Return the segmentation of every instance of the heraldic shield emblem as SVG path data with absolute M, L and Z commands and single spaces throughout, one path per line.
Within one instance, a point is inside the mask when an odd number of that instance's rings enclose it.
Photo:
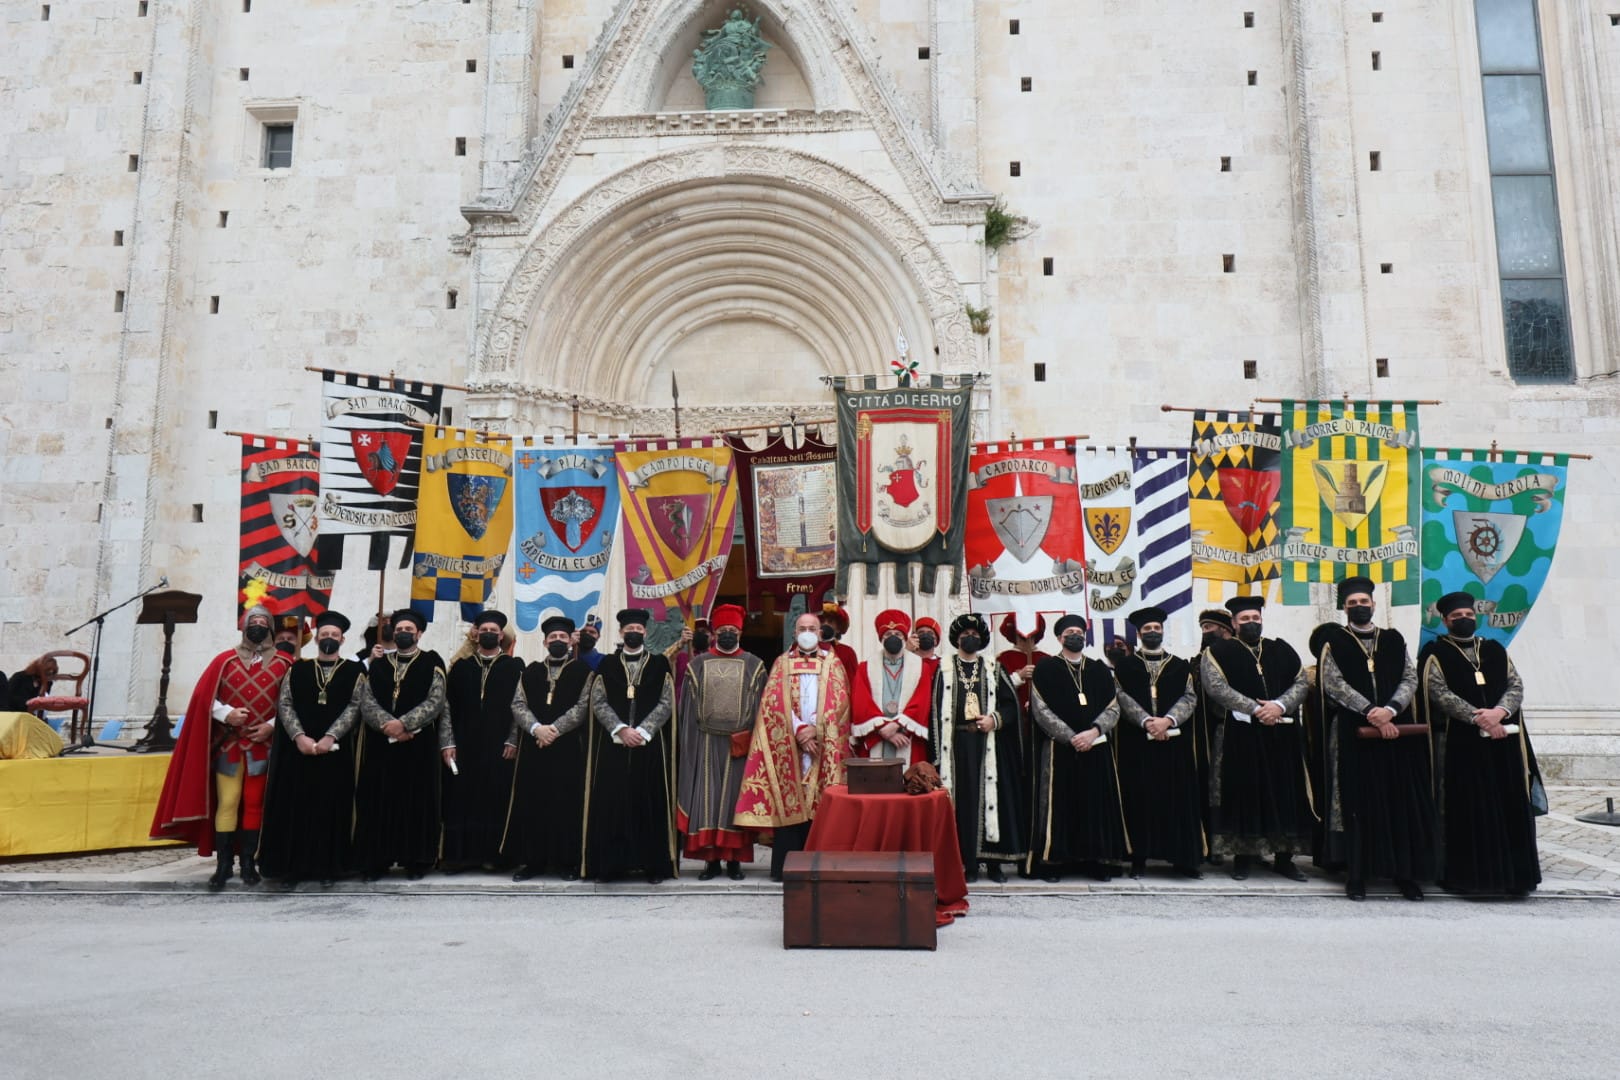
M 411 439 L 410 432 L 381 430 L 355 430 L 349 432 L 356 463 L 365 479 L 378 494 L 385 496 L 391 493 L 397 485 L 409 454 Z
M 570 551 L 578 552 L 594 532 L 606 501 L 606 488 L 602 486 L 577 485 L 564 488 L 543 488 L 539 491 L 545 517 L 553 532 Z
M 452 510 L 464 530 L 475 540 L 482 540 L 501 501 L 507 484 L 507 478 L 447 473 L 445 477 Z
M 1033 496 L 1020 494 L 1008 497 L 987 499 L 985 505 L 988 519 L 996 537 L 1019 562 L 1026 563 L 1040 550 L 1051 523 L 1054 499 L 1051 495 Z
M 1218 471 L 1220 496 L 1227 511 L 1236 525 L 1248 537 L 1261 529 L 1272 506 L 1277 502 L 1282 480 L 1280 471 L 1221 467 Z
M 1377 505 L 1389 473 L 1388 464 L 1376 461 L 1318 461 L 1311 462 L 1312 475 L 1323 503 L 1330 509 L 1335 519 L 1351 530 L 1358 529 Z
M 1526 529 L 1527 517 L 1511 513 L 1453 510 L 1453 521 L 1459 550 L 1467 566 L 1484 583 L 1489 583 L 1507 563 L 1519 545 Z
M 875 539 L 889 550 L 902 553 L 920 550 L 948 528 L 945 501 L 939 498 L 937 484 L 941 462 L 950 454 L 949 412 L 911 409 L 864 410 L 858 418 L 858 493 L 857 522 L 862 530 L 870 529 Z
M 1128 536 L 1132 521 L 1132 509 L 1128 507 L 1107 506 L 1099 508 L 1084 507 L 1083 512 L 1088 536 L 1107 554 L 1111 556 L 1117 552 Z
M 318 528 L 318 497 L 312 493 L 288 493 L 271 491 L 267 494 L 276 524 L 287 544 L 301 556 L 307 557 L 314 546 Z
M 647 504 L 653 528 L 658 536 L 679 559 L 688 559 L 702 542 L 709 522 L 710 496 L 706 494 L 678 494 L 648 497 Z

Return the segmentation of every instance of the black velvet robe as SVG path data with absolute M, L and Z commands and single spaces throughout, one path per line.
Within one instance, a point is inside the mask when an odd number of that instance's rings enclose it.
M 504 859 L 537 872 L 578 873 L 581 865 L 588 726 L 584 723 L 542 749 L 527 731 L 517 731 L 518 752 L 501 850 Z M 553 724 L 585 696 L 592 671 L 586 663 L 576 660 L 553 667 L 543 660 L 529 664 L 521 680 L 529 712 L 542 724 Z
M 334 880 L 350 870 L 359 717 L 330 753 L 304 756 L 278 720 L 273 734 L 259 845 L 259 867 L 266 876 L 291 880 Z M 319 702 L 316 660 L 295 661 L 287 676 L 288 692 L 300 726 L 309 738 L 320 741 L 353 700 L 357 683 L 366 673 L 357 661 L 341 661 L 325 687 L 326 703 Z
M 1109 741 L 1083 753 L 1042 730 L 1037 751 L 1030 867 L 1123 859 L 1130 853 L 1120 799 L 1115 756 L 1117 732 L 1108 732 Z M 1115 703 L 1115 683 L 1107 665 L 1089 658 L 1073 666 L 1061 655 L 1042 660 L 1035 668 L 1031 701 L 1039 724 L 1039 709 L 1043 704 L 1077 734 L 1095 725 Z
M 361 738 L 361 757 L 356 785 L 356 808 L 353 856 L 356 868 L 369 873 L 382 873 L 397 863 L 420 872 L 432 867 L 438 857 L 440 837 L 439 784 L 442 766 L 436 722 L 430 721 L 409 740 L 392 743 L 380 732 L 367 725 Z M 372 694 L 383 711 L 398 718 L 426 701 L 431 693 L 433 672 L 444 670 L 443 660 L 436 652 L 422 651 L 406 672 L 397 702 L 393 703 L 394 679 L 393 665 L 385 659 L 372 662 L 368 674 Z
M 676 856 L 676 829 L 673 797 L 676 765 L 673 677 L 667 658 L 649 652 L 632 698 L 627 694 L 630 685 L 621 652 L 602 659 L 596 674 L 612 716 L 593 711 L 589 727 L 585 849 L 580 876 L 605 880 L 631 873 L 663 878 L 674 875 Z M 650 715 L 667 691 L 671 697 L 670 715 L 650 743 L 633 749 L 614 742 L 607 727 L 616 718 L 634 728 Z
M 1164 860 L 1183 870 L 1196 870 L 1206 854 L 1200 787 L 1198 716 L 1196 711 L 1178 727 L 1181 734 L 1161 742 L 1149 739 L 1144 731 L 1122 716 L 1116 752 L 1125 817 L 1134 860 Z M 1155 680 L 1142 659 L 1132 655 L 1116 662 L 1115 673 L 1121 692 L 1130 696 L 1151 717 L 1165 716 L 1192 684 L 1191 665 L 1184 659 L 1170 655 Z
M 448 868 L 501 863 L 500 848 L 511 796 L 513 762 L 502 757 L 512 726 L 512 702 L 526 665 L 518 658 L 501 655 L 486 665 L 475 655 L 455 662 L 447 677 L 447 701 L 456 754 L 457 773 L 443 767 L 441 782 L 443 836 L 440 858 Z
M 1257 720 L 1239 721 L 1225 714 L 1215 732 L 1212 756 L 1211 811 L 1215 850 L 1232 854 L 1294 853 L 1309 850 L 1316 820 L 1306 765 L 1303 723 L 1264 725 Z M 1207 652 L 1233 689 L 1255 700 L 1280 700 L 1287 694 L 1301 671 L 1300 657 L 1290 645 L 1278 639 L 1265 639 L 1261 645 L 1264 671 L 1253 650 L 1238 640 L 1218 641 Z
M 1024 723 L 1016 689 L 1000 665 L 982 657 L 961 666 L 970 669 L 977 665 L 977 689 L 981 713 L 996 712 L 1001 724 L 990 734 L 967 729 L 964 711 L 968 687 L 957 675 L 958 657 L 946 655 L 934 677 L 928 746 L 935 766 L 946 781 L 954 803 L 959 845 L 965 868 L 974 869 L 979 862 L 1022 862 L 1028 854 L 1029 805 L 1022 778 L 1027 755 L 1023 742 Z M 993 741 L 993 771 L 985 751 Z M 995 822 L 995 838 L 989 837 L 989 821 Z M 948 768 L 942 757 L 948 745 L 950 755 Z

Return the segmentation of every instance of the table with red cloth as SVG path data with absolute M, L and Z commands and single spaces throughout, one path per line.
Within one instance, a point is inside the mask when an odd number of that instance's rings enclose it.
M 908 850 L 933 852 L 937 911 L 941 923 L 968 912 L 967 885 L 959 847 L 953 803 L 945 790 L 937 790 L 924 795 L 851 795 L 844 785 L 827 786 L 821 797 L 806 844 L 805 851 L 903 852 Z

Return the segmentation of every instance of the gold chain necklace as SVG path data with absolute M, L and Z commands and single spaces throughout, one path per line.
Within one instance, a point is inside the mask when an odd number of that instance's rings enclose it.
M 421 655 L 420 651 L 412 654 L 401 667 L 398 659 L 399 655 L 397 651 L 389 657 L 394 677 L 390 711 L 397 716 L 398 700 L 404 679 L 417 658 Z
M 979 691 L 979 685 L 982 672 L 982 660 L 971 661 L 972 671 L 971 679 L 964 671 L 963 662 L 959 656 L 954 658 L 958 680 L 963 686 L 965 693 L 963 711 L 963 719 L 971 722 L 979 719 L 982 714 L 982 703 Z
M 1362 636 L 1351 630 L 1350 635 L 1366 655 L 1368 672 L 1375 674 L 1376 670 L 1375 660 L 1378 647 L 1379 630 L 1375 628 L 1372 637 L 1372 648 L 1369 650 L 1362 640 Z
M 1451 637 L 1447 636 L 1445 640 L 1463 656 L 1470 663 L 1474 670 L 1475 685 L 1486 686 L 1486 679 L 1482 670 L 1482 661 L 1480 657 L 1478 639 L 1473 639 L 1472 653 L 1464 651 Z
M 475 657 L 480 667 L 480 705 L 484 700 L 488 678 L 494 663 L 498 660 L 499 656 L 488 658 L 487 664 L 483 656 L 475 653 Z
M 1083 673 L 1086 662 L 1086 658 L 1082 655 L 1078 667 L 1064 657 L 1064 661 L 1070 678 L 1074 685 L 1078 696 L 1078 703 L 1082 706 L 1088 705 L 1088 700 L 1083 688 Z
M 318 689 L 317 702 L 320 706 L 328 704 L 327 689 L 336 671 L 340 667 L 342 662 L 338 661 L 327 664 L 317 661 L 315 665 L 315 672 Z

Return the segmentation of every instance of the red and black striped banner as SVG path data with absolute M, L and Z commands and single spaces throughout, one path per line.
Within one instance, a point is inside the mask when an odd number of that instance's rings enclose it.
M 317 573 L 316 539 L 318 534 L 319 479 L 319 448 L 299 440 L 242 435 L 241 529 L 238 610 L 259 603 L 276 615 L 287 614 L 310 618 L 327 610 L 334 578 Z

